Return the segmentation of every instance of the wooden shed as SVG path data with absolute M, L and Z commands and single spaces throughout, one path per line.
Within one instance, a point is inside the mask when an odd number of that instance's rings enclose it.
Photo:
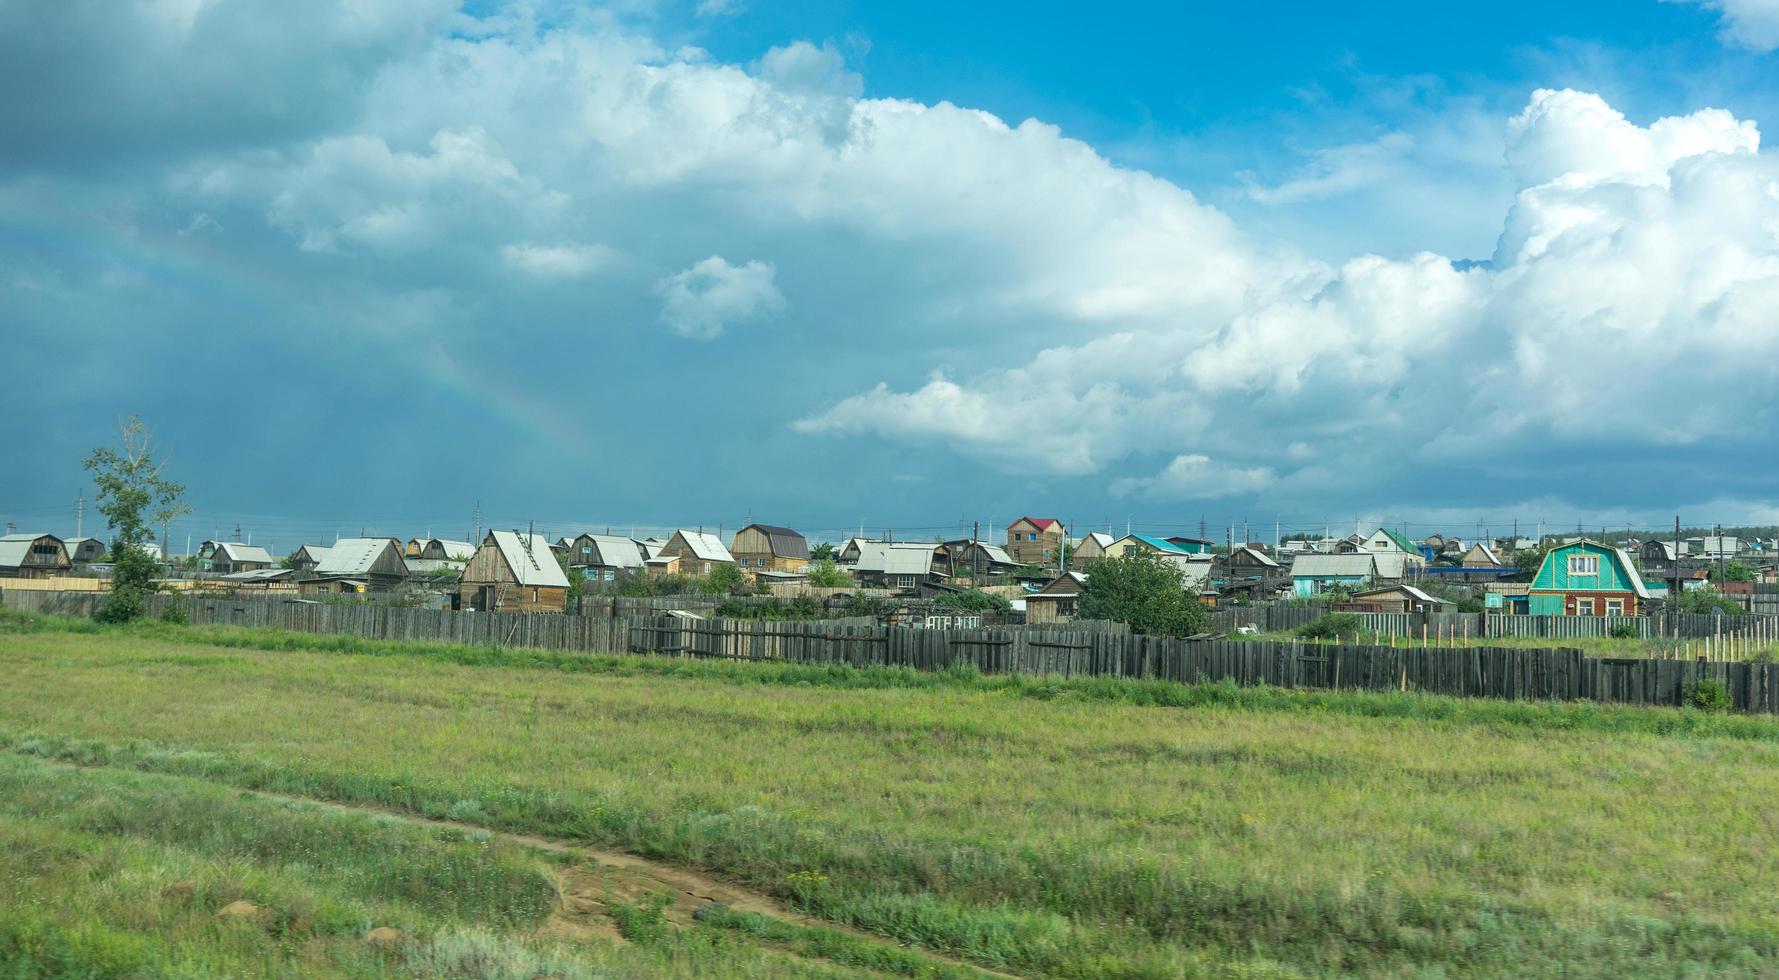
M 469 562 L 459 583 L 458 606 L 464 609 L 510 612 L 564 612 L 569 584 L 550 545 L 542 536 L 525 534 L 515 531 L 490 531 Z
M 1053 565 L 1058 561 L 1066 535 L 1066 530 L 1061 521 L 1053 518 L 1027 517 L 1018 518 L 1008 526 L 1006 552 L 1015 564 L 1045 567 Z

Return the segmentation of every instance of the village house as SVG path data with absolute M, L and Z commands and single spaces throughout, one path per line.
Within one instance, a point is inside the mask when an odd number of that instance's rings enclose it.
M 407 541 L 402 550 L 403 558 L 421 558 L 428 539 L 413 538 Z
M 1397 584 L 1353 593 L 1347 603 L 1340 604 L 1339 608 L 1348 611 L 1387 613 L 1432 612 L 1450 605 L 1448 601 L 1431 595 L 1418 588 L 1404 584 Z
M 647 565 L 651 568 L 700 577 L 707 576 L 718 565 L 735 563 L 733 556 L 717 535 L 701 531 L 681 529 L 675 532 L 660 549 L 659 553 L 648 560 Z
M 1125 535 L 1105 547 L 1106 557 L 1114 558 L 1121 557 L 1133 551 L 1172 557 L 1191 558 L 1198 554 L 1166 539 L 1133 533 Z
M 1183 553 L 1194 555 L 1209 556 L 1214 554 L 1216 548 L 1215 543 L 1205 539 L 1181 536 L 1167 536 L 1164 540 L 1173 545 Z
M 318 545 L 303 545 L 289 556 L 289 567 L 301 577 L 305 577 L 314 573 L 316 568 L 327 556 L 329 550 L 326 546 Z
M 648 557 L 640 543 L 630 538 L 606 534 L 583 533 L 567 541 L 567 553 L 570 566 L 575 569 L 588 581 L 614 582 L 621 576 L 635 575 L 643 571 Z
M 216 544 L 205 568 L 213 574 L 224 575 L 273 567 L 277 563 L 264 548 L 236 542 L 224 542 Z
M 1066 539 L 1066 529 L 1061 522 L 1053 518 L 1021 517 L 1010 524 L 1006 530 L 1007 544 L 1005 550 L 1014 562 L 1022 565 L 1051 566 L 1059 561 L 1063 543 Z
M 1087 573 L 1072 570 L 1064 572 L 1037 592 L 1025 596 L 1026 623 L 1049 623 L 1070 621 L 1076 615 L 1081 592 L 1087 580 Z
M 1479 542 L 1463 552 L 1459 560 L 1460 567 L 1469 568 L 1496 568 L 1503 567 L 1507 564 L 1500 559 L 1492 548 Z
M 858 558 L 848 569 L 860 586 L 909 590 L 942 585 L 948 577 L 945 567 L 946 546 L 940 544 L 861 542 L 858 551 Z
M 477 549 L 475 544 L 465 541 L 432 538 L 424 543 L 418 558 L 434 561 L 467 562 L 472 558 Z
M 1321 554 L 1301 555 L 1296 558 L 1291 569 L 1294 594 L 1300 597 L 1314 596 L 1339 588 L 1362 587 L 1378 577 L 1377 556 L 1367 553 L 1325 555 Z
M 1621 549 L 1583 539 L 1551 550 L 1545 557 L 1531 584 L 1528 607 L 1531 615 L 1639 615 L 1650 595 L 1628 554 Z
M 978 574 L 984 577 L 1007 575 L 1017 572 L 1023 565 L 1011 553 L 999 546 L 982 541 L 959 539 L 942 544 L 939 559 L 941 568 L 952 577 L 973 577 Z
M 507 612 L 561 612 L 565 610 L 569 583 L 548 543 L 542 536 L 524 534 L 517 531 L 490 531 L 467 565 L 458 585 L 457 606 L 462 609 Z
M 1111 534 L 1104 532 L 1090 532 L 1079 541 L 1072 550 L 1069 562 L 1070 569 L 1083 570 L 1092 562 L 1106 556 L 1106 550 L 1115 540 Z
M 405 550 L 397 540 L 386 538 L 349 538 L 337 540 L 327 551 L 326 557 L 319 561 L 313 571 L 315 577 L 321 579 L 347 579 L 364 582 L 370 592 L 385 592 L 395 589 L 407 580 L 409 573 L 404 554 Z
M 1282 570 L 1278 562 L 1254 546 L 1243 546 L 1238 548 L 1220 562 L 1229 578 L 1269 578 L 1281 575 Z
M 16 533 L 0 537 L 0 578 L 43 578 L 67 573 L 73 566 L 64 542 L 55 536 L 47 533 Z
M 90 537 L 77 537 L 63 540 L 64 546 L 71 561 L 75 564 L 87 564 L 104 560 L 107 553 L 107 547 L 101 539 Z
M 799 533 L 789 528 L 755 523 L 748 525 L 737 532 L 730 548 L 731 555 L 739 566 L 750 573 L 769 571 L 791 573 L 802 572 L 809 563 L 810 553 L 807 540 Z

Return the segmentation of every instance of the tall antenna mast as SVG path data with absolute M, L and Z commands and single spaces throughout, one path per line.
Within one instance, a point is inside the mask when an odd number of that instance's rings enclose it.
M 475 542 L 479 545 L 482 538 L 482 516 L 479 499 L 475 503 L 474 518 L 474 536 Z
M 84 504 L 84 489 L 82 489 L 77 497 L 76 508 L 76 538 L 83 537 Z

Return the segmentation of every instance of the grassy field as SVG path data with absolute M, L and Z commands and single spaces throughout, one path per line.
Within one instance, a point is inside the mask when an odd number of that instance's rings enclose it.
M 954 973 L 925 949 L 1003 972 L 1069 976 L 1290 975 L 1773 975 L 1778 956 L 1779 723 L 1690 712 L 1096 681 L 1078 683 L 447 648 L 410 649 L 331 638 L 158 627 L 123 632 L 0 623 L 0 871 L 0 976 L 25 963 L 120 963 L 153 972 L 481 975 L 454 964 L 481 952 L 521 975 Z M 694 921 L 663 921 L 641 899 L 607 901 L 604 915 L 620 939 L 548 928 L 561 914 L 562 867 L 503 838 L 243 794 L 244 789 L 372 807 L 502 832 L 550 835 L 715 874 L 827 923 L 727 909 Z M 216 910 L 240 897 L 263 911 L 249 922 L 218 920 Z M 365 933 L 383 924 L 402 931 L 399 945 L 367 945 Z

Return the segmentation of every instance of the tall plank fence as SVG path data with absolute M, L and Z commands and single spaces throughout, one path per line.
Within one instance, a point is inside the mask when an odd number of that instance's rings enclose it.
M 1069 677 L 1101 676 L 1302 688 L 1403 691 L 1522 700 L 1577 700 L 1671 706 L 1686 704 L 1689 689 L 1705 678 L 1723 683 L 1737 712 L 1779 713 L 1779 664 L 1587 657 L 1581 650 L 1473 647 L 1452 648 L 1181 639 L 1140 635 L 1083 623 L 970 630 L 915 629 L 879 626 L 859 621 L 772 622 L 693 619 L 668 615 L 616 617 L 538 613 L 478 613 L 354 604 L 303 604 L 220 598 L 151 596 L 149 614 L 158 616 L 168 603 L 183 603 L 189 622 L 284 629 L 408 642 L 439 642 L 700 658 L 935 670 L 967 665 L 983 672 Z M 90 617 L 100 597 L 89 594 L 0 591 L 0 604 L 10 609 Z

